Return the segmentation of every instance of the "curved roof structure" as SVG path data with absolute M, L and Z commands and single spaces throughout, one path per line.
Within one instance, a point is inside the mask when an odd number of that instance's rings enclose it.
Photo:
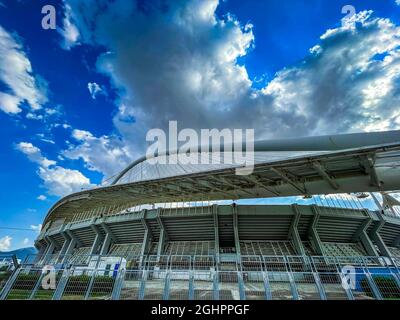
M 254 143 L 254 170 L 251 175 L 245 176 L 237 175 L 235 170 L 241 166 L 230 164 L 201 164 L 195 165 L 169 164 L 150 164 L 151 159 L 140 158 L 123 170 L 110 185 L 83 191 L 69 195 L 59 200 L 50 210 L 44 222 L 67 217 L 81 211 L 105 208 L 111 211 L 142 204 L 181 201 L 189 201 L 276 197 L 284 196 L 391 190 L 400 189 L 400 131 L 352 134 L 266 141 L 259 141 Z M 197 157 L 214 159 L 215 154 L 211 151 L 219 150 L 222 156 L 225 150 L 220 146 L 209 148 L 208 153 L 198 148 Z M 155 158 L 164 156 L 167 158 L 175 155 L 178 151 L 168 151 L 162 154 L 156 154 Z
M 257 164 L 285 160 L 295 159 L 307 155 L 311 156 L 330 152 L 334 151 L 378 145 L 400 141 L 400 131 L 390 131 L 392 132 L 370 133 L 358 133 L 330 136 L 308 137 L 289 139 L 265 140 L 254 142 L 254 163 Z M 136 160 L 119 173 L 112 183 L 112 185 L 159 179 L 187 174 L 204 172 L 227 168 L 235 168 L 239 166 L 231 163 L 227 164 L 224 160 L 231 152 L 226 152 L 223 145 L 209 145 L 206 155 L 202 146 L 197 146 L 196 159 L 196 164 L 187 164 L 183 165 L 180 163 L 172 164 L 167 160 L 170 156 L 179 154 L 178 150 L 167 151 L 159 154 L 155 154 L 155 158 L 164 158 L 165 164 L 151 163 L 152 158 L 144 156 Z M 246 145 L 244 144 L 238 146 L 232 145 L 228 147 L 234 151 L 236 146 L 240 150 L 246 150 Z M 215 151 L 221 153 L 215 156 Z M 207 162 L 207 159 L 209 164 L 203 164 Z

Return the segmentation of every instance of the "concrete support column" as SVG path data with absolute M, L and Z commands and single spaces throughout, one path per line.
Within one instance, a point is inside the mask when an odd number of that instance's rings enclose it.
M 309 239 L 312 243 L 315 250 L 318 255 L 324 255 L 323 243 L 320 239 L 317 229 L 319 219 L 320 215 L 318 208 L 316 205 L 312 205 L 311 208 L 314 213 L 314 216 L 310 227 L 308 231 L 308 237 Z
M 298 208 L 297 204 L 292 204 L 292 209 L 294 213 L 294 217 L 291 224 L 288 237 L 293 243 L 297 254 L 304 256 L 306 253 L 298 231 L 298 224 L 300 220 L 301 216 L 301 213 Z
M 43 244 L 37 241 L 35 241 L 35 245 L 34 245 L 37 250 L 38 250 L 38 254 L 36 256 L 38 260 L 43 259 L 44 256 L 47 250 L 47 245 L 43 245 Z
M 366 218 L 354 236 L 353 239 L 354 242 L 359 240 L 362 244 L 366 251 L 369 256 L 378 256 L 378 252 L 376 250 L 374 245 L 369 237 L 367 233 L 367 230 L 373 221 L 373 220 L 370 216 L 368 211 L 366 211 L 368 218 Z
M 112 232 L 108 226 L 104 223 L 101 224 L 101 225 L 104 230 L 106 234 L 104 238 L 102 246 L 100 251 L 100 255 L 104 255 L 108 254 L 111 244 L 114 239 L 115 242 L 115 238 Z
M 240 248 L 240 242 L 238 224 L 238 212 L 237 205 L 233 204 L 232 206 L 233 220 L 234 238 L 235 244 L 236 254 L 240 256 L 241 253 Z
M 67 262 L 69 258 L 76 246 L 77 245 L 76 240 L 71 238 L 70 242 L 69 243 L 68 247 L 62 260 L 62 264 L 63 263 Z
M 380 252 L 383 256 L 391 257 L 391 253 L 384 242 L 379 233 L 382 228 L 385 224 L 386 222 L 384 218 L 384 210 L 382 206 L 374 194 L 374 193 L 370 192 L 371 196 L 373 199 L 379 210 L 377 213 L 378 216 L 380 221 L 378 225 L 371 230 L 370 234 L 371 238 L 375 243 L 378 247 Z
M 218 205 L 214 204 L 212 207 L 213 218 L 214 228 L 214 241 L 215 252 L 216 262 L 219 263 L 219 252 L 220 248 L 219 243 L 219 231 L 218 212 Z
M 97 254 L 99 246 L 100 246 L 102 240 L 102 236 L 97 226 L 93 225 L 91 225 L 91 227 L 95 234 L 95 238 L 92 245 L 90 252 L 90 255 L 94 255 Z
M 100 252 L 100 255 L 106 255 L 108 252 L 111 244 L 112 238 L 111 234 L 107 232 L 103 242 Z
M 63 232 L 61 233 L 64 239 L 64 242 L 62 247 L 60 251 L 57 259 L 58 261 L 62 261 L 62 259 L 66 252 L 71 241 L 72 241 L 68 236 L 66 233 Z
M 45 239 L 47 238 L 44 238 L 45 245 L 43 245 L 43 248 L 40 256 L 40 260 L 44 260 L 47 255 L 48 252 L 50 247 L 50 243 Z
M 141 252 L 140 257 L 141 255 L 141 263 L 144 256 L 148 251 L 148 248 L 150 244 L 152 236 L 151 235 L 151 231 L 147 223 L 146 218 L 147 211 L 145 208 L 142 212 L 142 217 L 143 217 L 141 221 L 144 228 L 144 236 L 142 244 Z
M 50 257 L 51 259 L 51 256 L 56 248 L 56 244 L 55 243 L 50 237 L 46 237 L 46 241 L 49 245 L 48 244 L 48 249 L 46 253 L 45 258 L 46 262 Z
M 379 233 L 383 226 L 385 225 L 386 221 L 385 221 L 382 213 L 384 211 L 378 212 L 377 213 L 380 220 L 376 227 L 373 228 L 370 233 L 370 236 L 377 246 L 378 247 L 381 254 L 382 255 L 387 257 L 391 257 L 392 255 L 390 251 L 387 247 Z
M 157 220 L 160 228 L 160 232 L 158 244 L 157 253 L 157 260 L 159 260 L 161 255 L 164 253 L 165 245 L 166 240 L 167 242 L 168 237 L 167 232 L 163 223 L 161 216 L 162 212 L 162 208 L 158 208 L 157 211 Z

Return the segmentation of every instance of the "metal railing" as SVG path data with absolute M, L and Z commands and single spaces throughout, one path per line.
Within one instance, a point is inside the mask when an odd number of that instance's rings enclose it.
M 240 300 L 288 299 L 301 300 L 356 300 L 375 299 L 400 300 L 400 258 L 372 257 L 290 256 L 231 256 L 227 259 L 218 259 L 212 256 L 133 256 L 128 258 L 109 255 L 87 255 L 78 260 L 69 256 L 32 258 L 27 258 L 21 266 L 12 273 L 1 288 L 0 299 L 19 299 L 90 300 L 94 299 L 149 300 Z M 49 265 L 51 261 L 57 263 Z

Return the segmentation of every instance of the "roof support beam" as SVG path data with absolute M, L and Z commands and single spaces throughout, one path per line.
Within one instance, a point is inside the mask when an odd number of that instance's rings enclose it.
M 288 174 L 278 169 L 271 167 L 270 170 L 279 176 L 286 182 L 291 185 L 297 190 L 304 195 L 307 195 L 307 193 L 306 189 L 301 186 L 295 181 L 293 177 L 292 177 Z
M 181 187 L 176 185 L 170 184 L 166 184 L 161 187 L 167 189 L 174 191 L 173 192 L 175 193 L 173 194 L 178 193 L 185 195 L 191 195 L 189 194 Z
M 257 177 L 253 175 L 254 176 L 237 176 L 240 177 L 242 179 L 254 184 L 277 196 L 281 195 L 276 191 L 272 189 L 268 186 L 261 182 Z
M 187 178 L 194 183 L 198 182 L 197 183 L 202 185 L 208 188 L 209 188 L 208 192 L 213 191 L 215 190 L 227 195 L 231 197 L 232 197 L 232 194 L 222 189 L 217 187 L 213 184 L 210 183 L 206 181 L 200 180 L 200 179 L 195 181 L 191 178 Z M 236 198 L 236 195 L 235 196 Z
M 372 155 L 368 155 L 363 158 L 362 159 L 362 164 L 368 174 L 370 175 L 371 183 L 372 186 L 381 187 L 381 182 L 379 178 L 375 169 L 375 163 L 374 156 Z
M 339 186 L 335 180 L 328 174 L 326 170 L 318 161 L 315 161 L 311 163 L 313 167 L 324 180 L 329 183 L 329 184 L 334 190 L 338 190 L 339 188 Z

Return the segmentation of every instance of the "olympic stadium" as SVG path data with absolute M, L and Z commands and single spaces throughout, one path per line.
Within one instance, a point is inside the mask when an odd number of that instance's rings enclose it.
M 117 175 L 110 184 L 68 195 L 53 205 L 45 218 L 42 229 L 35 243 L 39 253 L 13 266 L 1 280 L 0 299 L 107 300 L 309 300 L 366 300 L 400 299 L 400 203 L 393 194 L 400 189 L 400 131 L 314 137 L 254 142 L 254 171 L 249 175 L 237 175 L 235 165 L 217 164 L 186 165 L 176 164 L 151 164 L 146 157 L 138 159 Z M 42 287 L 49 274 L 54 274 L 53 286 Z M 199 152 L 198 156 L 214 157 L 210 151 L 205 155 Z M 170 157 L 173 152 L 157 155 Z

